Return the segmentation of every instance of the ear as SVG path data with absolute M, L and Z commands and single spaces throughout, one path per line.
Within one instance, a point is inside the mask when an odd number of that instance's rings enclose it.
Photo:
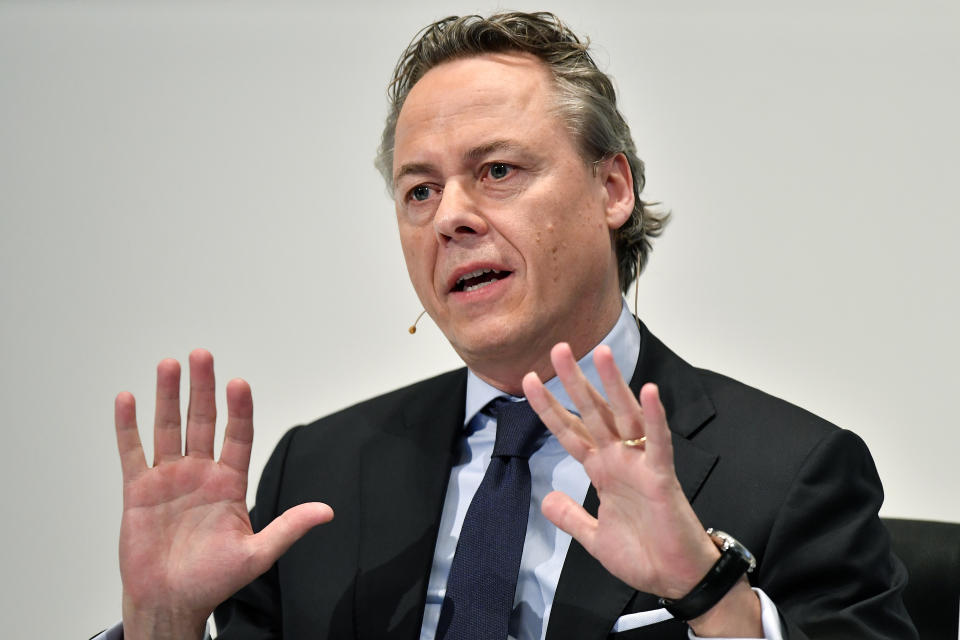
M 605 213 L 608 226 L 611 230 L 619 229 L 628 219 L 634 208 L 635 203 L 632 174 L 627 158 L 622 152 L 600 163 L 599 170 L 599 177 L 606 191 L 606 200 Z

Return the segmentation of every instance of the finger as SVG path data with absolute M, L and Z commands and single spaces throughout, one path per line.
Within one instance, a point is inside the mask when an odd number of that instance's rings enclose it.
M 181 421 L 179 401 L 180 365 L 175 359 L 165 359 L 158 364 L 157 374 L 156 404 L 154 430 L 154 465 L 181 457 Z
M 569 534 L 574 538 L 589 552 L 593 548 L 597 527 L 597 520 L 588 513 L 582 506 L 567 495 L 558 491 L 553 491 L 544 498 L 541 504 L 541 510 L 545 517 L 556 526 Z
M 207 350 L 197 349 L 191 352 L 189 359 L 190 373 L 190 390 L 186 430 L 186 455 L 212 458 L 213 454 L 216 417 L 214 369 L 212 356 Z
M 221 451 L 220 462 L 241 473 L 246 478 L 250 460 L 253 438 L 253 422 L 252 418 L 253 408 L 251 391 L 249 386 L 244 380 L 234 379 L 228 383 L 226 391 L 227 397 L 228 419 L 225 431 L 223 447 Z
M 522 384 L 524 394 L 531 406 L 546 426 L 555 436 L 561 444 L 574 458 L 582 463 L 593 443 L 589 435 L 583 427 L 581 421 L 563 407 L 556 399 L 544 386 L 535 372 L 530 372 L 523 377 Z
M 551 351 L 551 361 L 558 376 L 581 415 L 583 423 L 598 447 L 620 439 L 615 427 L 613 416 L 607 403 L 586 378 L 577 363 L 568 344 L 559 342 Z
M 646 450 L 651 464 L 664 468 L 673 468 L 673 455 L 671 435 L 667 422 L 665 410 L 659 396 L 657 384 L 647 383 L 640 390 L 640 401 L 643 408 L 646 433 Z
M 251 578 L 258 576 L 271 567 L 288 548 L 314 526 L 328 522 L 334 518 L 333 510 L 324 503 L 314 502 L 302 504 L 292 507 L 276 518 L 260 532 L 250 538 L 253 548 L 249 566 L 254 573 Z
M 610 349 L 604 345 L 595 349 L 594 360 L 599 375 L 614 415 L 619 439 L 623 440 L 632 439 L 639 439 L 645 435 L 642 409 L 637 398 L 627 384 L 616 364 Z
M 136 410 L 134 396 L 128 392 L 122 392 L 115 398 L 115 427 L 122 474 L 124 482 L 128 482 L 147 469 L 146 461 L 141 442 L 136 421 Z

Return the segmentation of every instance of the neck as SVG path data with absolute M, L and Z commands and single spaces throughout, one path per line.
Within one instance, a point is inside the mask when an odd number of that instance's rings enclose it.
M 465 354 L 460 354 L 467 365 L 478 377 L 492 386 L 513 396 L 523 396 L 521 383 L 524 376 L 531 371 L 536 373 L 542 382 L 546 382 L 556 375 L 550 359 L 550 351 L 558 342 L 568 342 L 576 360 L 580 360 L 603 340 L 606 335 L 612 330 L 618 320 L 623 305 L 619 294 L 595 313 L 589 315 L 590 323 L 580 331 L 573 331 L 569 335 L 555 334 L 546 335 L 534 344 L 522 344 L 513 349 L 498 349 L 497 358 L 472 358 Z

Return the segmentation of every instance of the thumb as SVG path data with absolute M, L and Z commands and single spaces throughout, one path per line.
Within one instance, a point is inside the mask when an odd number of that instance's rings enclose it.
M 313 527 L 331 521 L 334 516 L 332 508 L 321 502 L 313 502 L 298 505 L 290 508 L 276 518 L 260 532 L 251 537 L 253 548 L 249 567 L 254 573 L 253 577 L 259 576 L 272 566 L 287 549 Z
M 544 498 L 541 504 L 541 510 L 545 517 L 556 526 L 576 539 L 588 552 L 592 553 L 596 531 L 597 520 L 586 511 L 582 506 L 567 495 L 559 491 L 553 491 Z

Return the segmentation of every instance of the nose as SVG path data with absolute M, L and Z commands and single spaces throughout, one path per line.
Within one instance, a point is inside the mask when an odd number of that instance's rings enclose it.
M 467 240 L 485 234 L 488 229 L 487 221 L 481 213 L 477 201 L 469 189 L 456 180 L 448 180 L 443 189 L 439 203 L 434 216 L 434 225 L 437 236 L 441 244 Z

